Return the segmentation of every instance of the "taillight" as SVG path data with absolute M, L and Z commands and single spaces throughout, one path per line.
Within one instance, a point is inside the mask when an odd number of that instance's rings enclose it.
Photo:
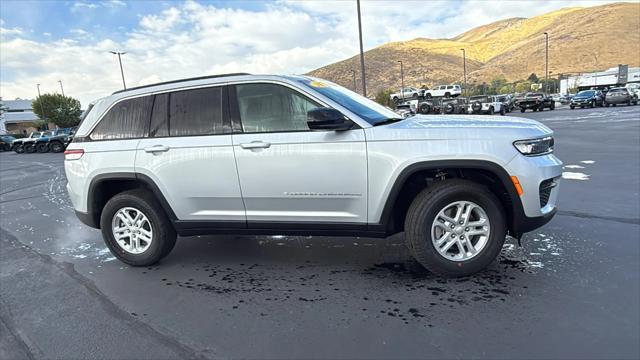
M 69 150 L 65 150 L 64 154 L 65 156 L 65 160 L 76 160 L 80 159 L 83 155 L 84 154 L 84 150 L 82 149 L 71 149 Z

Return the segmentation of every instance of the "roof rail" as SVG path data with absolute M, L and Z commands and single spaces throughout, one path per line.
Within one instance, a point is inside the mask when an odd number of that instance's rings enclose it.
M 252 75 L 248 73 L 229 73 L 227 74 L 222 74 L 205 76 L 189 78 L 174 80 L 145 85 L 134 87 L 116 91 L 112 93 L 112 95 L 129 91 L 156 86 L 182 82 L 200 80 L 215 78 L 235 76 L 244 75 Z

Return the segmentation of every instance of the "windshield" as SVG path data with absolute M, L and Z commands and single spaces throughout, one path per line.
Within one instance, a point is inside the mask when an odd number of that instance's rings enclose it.
M 356 93 L 343 87 L 324 80 L 311 78 L 301 78 L 291 78 L 300 83 L 306 87 L 325 96 L 331 100 L 339 104 L 355 114 L 372 125 L 383 122 L 390 119 L 400 119 L 399 115 L 383 106 Z
M 581 91 L 576 95 L 579 96 L 591 96 L 596 92 L 593 90 L 584 90 L 586 91 Z

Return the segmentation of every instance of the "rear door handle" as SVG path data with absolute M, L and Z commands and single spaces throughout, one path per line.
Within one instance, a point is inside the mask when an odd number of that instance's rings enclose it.
M 250 149 L 248 150 L 255 149 L 263 149 L 268 148 L 272 145 L 270 143 L 261 141 L 251 141 L 253 142 L 240 144 L 240 146 L 244 149 Z
M 160 145 L 155 145 L 153 146 L 144 148 L 144 151 L 148 153 L 165 152 L 169 150 L 170 149 L 168 146 Z

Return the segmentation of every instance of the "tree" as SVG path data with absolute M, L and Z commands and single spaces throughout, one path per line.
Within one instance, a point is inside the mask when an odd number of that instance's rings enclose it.
M 72 127 L 78 125 L 80 121 L 80 117 L 82 112 L 80 108 L 80 103 L 77 99 L 59 94 L 44 94 L 37 97 L 32 104 L 32 108 L 35 114 L 41 119 L 55 124 L 61 128 Z
M 524 81 L 517 83 L 515 87 L 515 91 L 519 93 L 523 93 L 530 92 L 531 90 L 531 82 L 529 81 Z
M 539 81 L 539 79 L 535 73 L 533 73 L 526 79 L 531 83 L 538 83 Z
M 380 104 L 388 107 L 393 108 L 394 105 L 390 97 L 390 96 L 393 92 L 393 90 L 389 89 L 385 90 L 379 90 L 375 97 L 375 101 Z

